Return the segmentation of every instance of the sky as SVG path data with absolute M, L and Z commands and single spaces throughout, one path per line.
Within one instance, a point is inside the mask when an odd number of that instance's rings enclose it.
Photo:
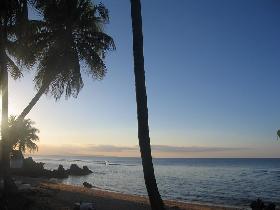
M 233 1 L 215 0 L 142 0 L 142 9 L 146 82 L 148 99 L 150 134 L 154 157 L 280 157 L 280 141 L 277 141 L 276 132 L 280 125 L 280 70 L 280 2 L 276 0 L 237 0 Z M 117 49 L 107 54 L 106 63 L 109 72 L 102 81 L 94 81 L 84 74 L 84 87 L 77 98 L 55 100 L 50 96 L 43 96 L 27 117 L 33 120 L 40 131 L 39 155 L 98 155 L 121 156 L 139 156 L 137 133 L 137 124 L 132 49 L 132 35 L 129 0 L 102 0 L 110 12 L 110 23 L 105 28 L 106 32 L 114 38 Z M 36 93 L 32 79 L 34 74 L 32 70 L 24 72 L 24 78 L 16 81 L 10 80 L 9 86 L 10 94 L 9 102 L 11 114 L 19 114 Z

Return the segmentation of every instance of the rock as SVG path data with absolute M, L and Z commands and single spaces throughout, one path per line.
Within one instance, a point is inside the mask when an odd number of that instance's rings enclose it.
M 85 182 L 84 181 L 83 186 L 87 188 L 92 188 L 93 187 L 92 184 L 88 183 L 89 182 Z
M 53 177 L 58 178 L 67 178 L 68 177 L 68 173 L 64 168 L 62 165 L 59 165 L 58 169 L 53 171 Z
M 177 206 L 174 206 L 170 207 L 170 210 L 179 210 L 181 209 Z
M 88 175 L 89 174 L 93 173 L 87 166 L 83 166 L 83 169 L 84 173 Z
M 70 168 L 71 169 L 67 170 L 69 175 L 74 175 L 78 176 L 91 174 L 92 172 L 93 171 L 89 170 L 87 166 L 83 166 L 83 168 L 78 167 L 77 164 L 71 164 Z
M 268 204 L 268 206 L 264 209 L 267 210 L 275 210 L 276 209 L 276 205 L 272 203 Z
M 40 162 L 35 162 L 31 157 L 23 160 L 23 167 L 21 168 L 16 168 L 10 169 L 10 171 L 12 175 L 20 176 L 37 177 L 57 178 L 59 179 L 66 178 L 70 175 L 82 176 L 91 174 L 92 172 L 87 166 L 83 166 L 83 168 L 81 168 L 77 165 L 76 164 L 72 164 L 68 170 L 65 170 L 63 166 L 61 165 L 60 164 L 57 170 L 49 170 L 44 168 L 44 163 Z M 1 180 L 0 181 L 0 190 L 2 186 Z
M 276 209 L 276 205 L 272 203 L 270 203 L 266 206 L 262 200 L 261 199 L 257 199 L 257 200 L 252 202 L 250 206 L 252 209 L 253 210 L 274 210 Z
M 5 181 L 4 179 L 4 185 L 8 186 L 7 187 L 6 193 L 7 191 L 8 193 L 9 194 L 13 194 L 18 193 L 18 188 L 14 181 L 11 177 L 7 177 Z
M 50 177 L 49 182 L 57 184 L 55 183 L 58 183 L 58 179 L 56 178 L 51 178 Z
M 31 158 L 33 157 L 29 157 L 23 160 L 23 168 L 26 170 L 36 171 L 40 171 L 44 170 L 44 163 L 40 162 L 36 162 Z
M 18 186 L 18 190 L 21 191 L 29 191 L 33 189 L 30 184 L 21 184 Z
M 262 200 L 261 199 L 257 199 L 257 200 L 252 202 L 250 206 L 252 209 L 253 210 L 263 210 L 264 206 L 264 204 Z
M 82 170 L 82 169 L 77 166 L 77 164 L 71 164 L 70 169 L 68 170 L 70 175 L 80 175 Z
M 79 203 L 75 203 L 74 206 L 74 210 L 95 210 L 95 208 L 93 204 L 94 203 L 81 202 Z

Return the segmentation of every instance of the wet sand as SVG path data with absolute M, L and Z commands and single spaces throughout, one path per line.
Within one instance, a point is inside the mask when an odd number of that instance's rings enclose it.
M 31 193 L 28 193 L 30 199 L 34 202 L 34 207 L 31 209 L 47 209 L 60 210 L 73 209 L 74 203 L 82 201 L 85 202 L 93 202 L 97 210 L 150 210 L 148 199 L 147 197 L 126 194 L 106 191 L 94 188 L 92 189 L 81 187 L 52 182 L 44 179 L 24 178 L 19 178 L 22 182 L 31 184 L 32 188 Z M 199 204 L 178 202 L 165 200 L 164 202 L 167 208 L 165 209 L 182 210 L 240 210 L 240 208 Z

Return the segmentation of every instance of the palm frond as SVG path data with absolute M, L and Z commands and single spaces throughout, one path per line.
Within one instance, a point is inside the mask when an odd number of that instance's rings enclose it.
M 41 0 L 33 0 L 32 5 L 42 14 L 44 24 L 40 28 L 35 37 L 37 48 L 39 45 L 42 53 L 38 56 L 38 66 L 34 80 L 36 88 L 39 89 L 44 86 L 47 86 L 46 93 L 50 93 L 57 101 L 64 94 L 67 99 L 72 96 L 76 98 L 83 86 L 83 82 L 80 67 L 80 60 L 87 65 L 86 73 L 99 80 L 103 79 L 107 71 L 104 61 L 107 52 L 111 50 L 115 50 L 115 45 L 113 39 L 103 31 L 103 26 L 109 22 L 109 11 L 103 4 L 93 5 L 90 0 L 53 0 L 49 1 Z
M 23 152 L 30 151 L 28 152 L 37 151 L 38 147 L 35 142 L 39 141 L 39 135 L 38 137 L 39 130 L 33 126 L 35 123 L 29 119 L 25 119 L 18 121 L 16 117 L 17 116 L 10 116 L 9 119 L 9 128 L 8 133 L 10 141 L 10 147 L 14 149 L 18 149 Z
M 17 79 L 21 77 L 22 77 L 22 73 L 21 71 L 11 58 L 10 58 L 7 56 L 6 56 L 8 68 L 8 72 L 9 71 L 11 76 L 13 79 Z

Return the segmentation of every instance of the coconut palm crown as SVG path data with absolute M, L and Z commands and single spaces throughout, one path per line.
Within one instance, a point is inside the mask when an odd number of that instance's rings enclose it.
M 36 22 L 29 23 L 28 19 L 27 8 L 27 0 L 4 0 L 0 2 L 0 50 L 1 68 L 1 72 L 0 76 L 3 78 L 6 70 L 9 72 L 12 78 L 16 79 L 22 76 L 20 69 L 18 64 L 23 65 L 29 67 L 33 66 L 35 63 L 36 52 L 31 49 L 27 50 L 26 51 L 26 47 L 28 47 L 28 43 L 31 39 L 27 35 L 27 31 L 31 31 L 31 25 L 34 30 L 36 27 Z M 0 82 L 2 83 L 2 78 Z
M 21 114 L 19 118 L 23 119 L 30 111 L 44 93 L 50 93 L 57 101 L 64 93 L 66 98 L 72 96 L 76 98 L 83 86 L 82 70 L 94 79 L 101 80 L 105 76 L 107 69 L 104 60 L 107 52 L 115 49 L 115 45 L 113 39 L 104 32 L 104 25 L 109 22 L 109 16 L 108 11 L 103 4 L 95 5 L 89 0 L 53 0 L 49 1 L 41 0 L 33 1 L 33 6 L 39 11 L 43 19 L 42 24 L 39 31 L 35 34 L 34 38 L 37 48 L 41 48 L 41 53 L 38 60 L 38 65 L 34 80 L 38 92 Z

